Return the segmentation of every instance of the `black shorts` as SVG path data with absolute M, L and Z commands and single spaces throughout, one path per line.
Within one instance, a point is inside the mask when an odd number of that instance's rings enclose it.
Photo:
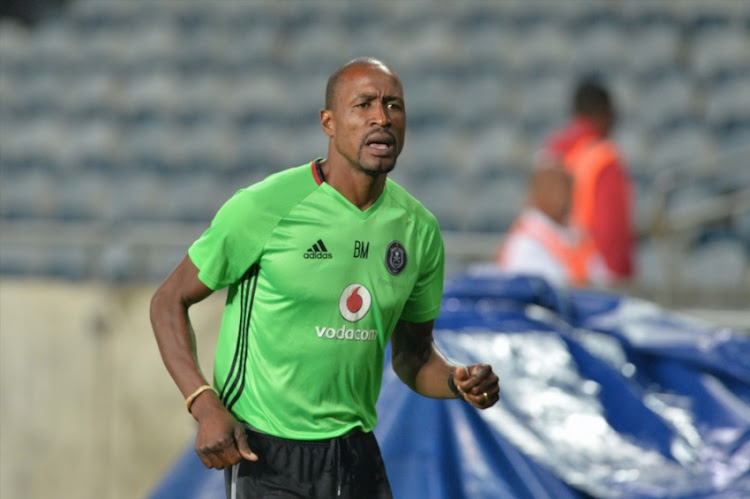
M 228 499 L 273 498 L 312 498 L 391 499 L 392 494 L 380 450 L 374 435 L 355 430 L 341 437 L 317 441 L 303 441 L 284 439 L 249 430 L 245 433 L 250 447 L 258 456 L 260 460 L 253 462 L 245 460 L 225 470 L 225 491 Z

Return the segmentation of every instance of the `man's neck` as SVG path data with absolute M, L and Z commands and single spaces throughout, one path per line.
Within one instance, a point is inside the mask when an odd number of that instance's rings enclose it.
M 574 117 L 574 121 L 579 128 L 585 131 L 586 134 L 592 135 L 601 138 L 606 137 L 608 131 L 604 126 L 601 120 L 594 116 L 579 114 Z
M 363 211 L 367 209 L 375 203 L 382 193 L 384 189 L 387 175 L 383 174 L 373 176 L 361 171 L 359 171 L 348 165 L 333 165 L 327 160 L 322 160 L 320 164 L 325 182 L 338 191 L 355 206 Z

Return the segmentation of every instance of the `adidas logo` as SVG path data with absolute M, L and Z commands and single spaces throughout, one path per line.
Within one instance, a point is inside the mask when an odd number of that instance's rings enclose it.
M 303 255 L 305 259 L 331 259 L 333 255 L 330 253 L 322 240 L 318 239 L 310 248 L 308 248 L 304 255 Z

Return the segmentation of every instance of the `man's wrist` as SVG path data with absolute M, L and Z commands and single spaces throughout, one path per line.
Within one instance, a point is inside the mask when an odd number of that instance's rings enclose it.
M 192 393 L 186 398 L 185 403 L 188 412 L 192 412 L 191 409 L 194 402 L 201 394 L 207 391 L 212 391 L 215 393 L 217 393 L 216 389 L 212 385 L 204 384 L 199 387 Z
M 196 421 L 200 421 L 202 417 L 213 412 L 217 408 L 223 406 L 215 390 L 207 390 L 196 398 L 189 411 Z
M 454 374 L 455 370 L 451 370 L 448 377 L 447 383 L 449 388 L 456 398 L 460 399 L 465 400 L 460 390 L 455 383 L 454 378 Z

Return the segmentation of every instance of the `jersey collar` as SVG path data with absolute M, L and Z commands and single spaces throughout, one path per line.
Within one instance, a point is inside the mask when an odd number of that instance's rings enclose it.
M 387 190 L 387 186 L 373 205 L 366 210 L 363 211 L 355 206 L 338 191 L 325 182 L 325 180 L 321 165 L 322 158 L 318 158 L 311 163 L 311 170 L 313 178 L 318 186 L 322 186 L 324 190 L 337 199 L 350 211 L 358 217 L 363 219 L 367 218 L 377 211 L 380 206 L 384 201 L 385 195 L 385 190 Z
M 312 174 L 315 181 L 318 186 L 322 185 L 325 181 L 325 180 L 320 162 L 322 158 L 318 158 L 311 163 L 312 169 Z

